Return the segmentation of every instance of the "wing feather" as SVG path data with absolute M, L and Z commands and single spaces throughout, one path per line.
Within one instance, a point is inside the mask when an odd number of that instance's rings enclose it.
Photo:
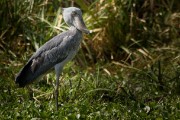
M 37 50 L 29 60 L 28 62 L 16 77 L 16 83 L 20 83 L 19 84 L 20 87 L 24 87 L 25 85 L 30 83 L 34 81 L 36 78 L 45 73 L 50 69 L 56 65 L 56 64 L 61 62 L 66 59 L 70 51 L 69 47 L 70 48 L 71 47 L 69 43 L 67 42 L 72 41 L 70 40 L 74 38 L 72 36 L 68 36 L 68 34 L 69 33 L 65 32 L 61 34 L 56 36 L 49 41 L 47 42 Z

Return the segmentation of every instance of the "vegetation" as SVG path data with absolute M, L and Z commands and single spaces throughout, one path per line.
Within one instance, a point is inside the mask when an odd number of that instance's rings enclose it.
M 51 1 L 43 0 L 24 0 L 15 1 L 11 0 L 1 0 L 0 3 L 0 62 L 0 119 L 93 119 L 113 120 L 122 119 L 155 119 L 159 120 L 166 119 L 180 119 L 180 32 L 180 8 L 178 0 L 98 0 L 84 0 L 68 1 L 64 2 L 56 0 Z M 54 90 L 55 74 L 52 72 L 44 76 L 41 81 L 35 83 L 30 85 L 31 89 L 25 88 L 18 88 L 14 82 L 15 76 L 33 53 L 37 49 L 52 37 L 68 29 L 62 18 L 60 7 L 67 7 L 72 5 L 80 7 L 83 11 L 85 22 L 87 26 L 93 32 L 89 35 L 85 35 L 79 52 L 75 59 L 64 68 L 63 74 L 61 79 L 59 101 L 61 106 L 58 111 L 55 111 Z

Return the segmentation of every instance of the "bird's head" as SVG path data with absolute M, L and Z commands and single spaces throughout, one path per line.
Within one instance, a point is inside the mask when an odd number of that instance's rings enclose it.
M 63 19 L 64 19 L 66 23 L 70 26 L 74 26 L 75 27 L 79 30 L 87 34 L 91 33 L 90 32 L 87 28 L 84 22 L 82 17 L 82 13 L 80 9 L 75 7 L 70 7 L 66 8 L 62 8 Z

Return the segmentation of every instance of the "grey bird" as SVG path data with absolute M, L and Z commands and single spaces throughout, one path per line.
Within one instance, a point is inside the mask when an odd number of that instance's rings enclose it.
M 66 31 L 54 37 L 47 42 L 36 51 L 28 61 L 26 64 L 20 71 L 17 75 L 15 79 L 15 83 L 20 85 L 18 86 L 20 87 L 24 87 L 29 84 L 31 83 L 51 69 L 55 67 L 56 79 L 55 95 L 56 103 L 56 109 L 58 109 L 58 96 L 59 78 L 65 64 L 73 58 L 76 54 L 80 45 L 82 38 L 83 33 L 89 34 L 90 32 L 87 28 L 84 22 L 82 17 L 82 13 L 80 9 L 75 7 L 70 7 L 68 8 L 62 8 L 63 19 L 70 28 Z

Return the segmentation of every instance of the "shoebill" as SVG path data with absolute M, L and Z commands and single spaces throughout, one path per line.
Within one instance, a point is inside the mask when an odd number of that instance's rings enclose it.
M 90 32 L 86 27 L 82 17 L 82 13 L 80 9 L 75 7 L 70 7 L 66 8 L 62 8 L 63 19 L 69 27 L 69 30 L 66 31 L 59 34 L 51 39 L 38 49 L 32 56 L 28 61 L 26 64 L 20 71 L 16 77 L 15 80 L 16 83 L 19 84 L 19 87 L 24 87 L 29 84 L 36 80 L 36 79 L 44 74 L 49 70 L 53 68 L 55 69 L 56 77 L 55 97 L 56 101 L 56 109 L 58 109 L 58 96 L 59 78 L 65 64 L 73 58 L 76 54 L 79 48 L 82 39 L 83 33 L 89 34 Z

